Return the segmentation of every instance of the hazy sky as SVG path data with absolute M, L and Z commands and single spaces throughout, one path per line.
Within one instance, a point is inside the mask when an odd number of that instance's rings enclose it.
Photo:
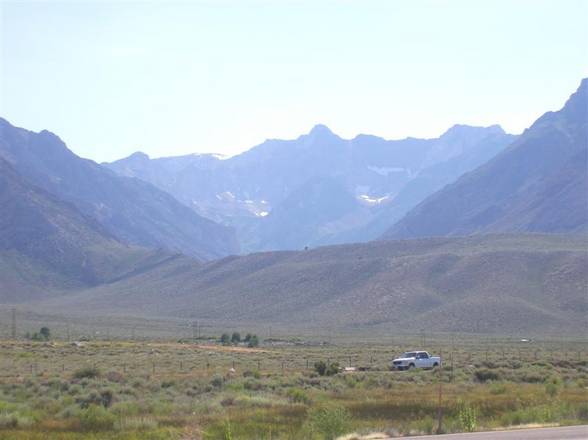
M 59 135 L 77 154 L 100 161 L 119 158 L 141 149 L 153 157 L 198 152 L 238 153 L 268 138 L 293 138 L 308 131 L 315 123 L 323 123 L 345 138 L 364 132 L 391 138 L 436 136 L 455 123 L 486 125 L 500 123 L 508 132 L 519 133 L 545 111 L 558 109 L 588 74 L 588 0 L 393 1 L 347 0 L 251 1 L 107 2 L 82 0 L 66 2 L 0 1 L 0 115 L 15 125 L 34 130 L 48 129 Z

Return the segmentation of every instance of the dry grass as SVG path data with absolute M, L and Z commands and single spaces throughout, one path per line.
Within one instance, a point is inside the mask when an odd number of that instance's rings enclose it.
M 90 341 L 79 347 L 64 342 L 44 343 L 0 341 L 0 437 L 19 439 L 149 439 L 316 439 L 321 439 L 330 425 L 339 423 L 336 416 L 324 418 L 313 416 L 319 408 L 341 408 L 349 413 L 347 430 L 355 432 L 358 439 L 377 432 L 394 435 L 432 432 L 436 427 L 439 379 L 443 385 L 442 406 L 444 431 L 451 432 L 466 430 L 464 415 L 474 414 L 469 423 L 475 430 L 522 426 L 584 423 L 588 418 L 588 362 L 580 355 L 585 349 L 584 343 L 568 341 L 564 352 L 555 352 L 556 344 L 537 341 L 518 350 L 519 344 L 513 342 L 463 341 L 454 348 L 442 346 L 439 350 L 453 355 L 453 371 L 448 357 L 443 371 L 389 372 L 386 366 L 392 355 L 415 343 L 398 340 L 395 346 L 368 343 L 322 346 L 267 346 L 257 349 L 162 342 Z M 317 359 L 367 368 L 355 373 L 320 378 L 311 368 Z M 317 423 L 328 424 L 323 432 Z

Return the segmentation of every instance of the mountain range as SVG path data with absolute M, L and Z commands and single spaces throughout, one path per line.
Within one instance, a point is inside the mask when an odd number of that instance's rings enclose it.
M 559 111 L 545 113 L 520 136 L 507 135 L 499 126 L 482 127 L 454 126 L 438 138 L 390 141 L 364 134 L 346 141 L 320 125 L 295 140 L 270 140 L 233 158 L 199 155 L 152 159 L 140 152 L 111 164 L 100 164 L 75 156 L 56 135 L 46 131 L 35 133 L 0 121 L 0 304 L 16 304 L 50 312 L 104 315 L 129 315 L 282 325 L 303 328 L 320 326 L 408 331 L 422 330 L 509 333 L 584 333 L 588 308 L 588 83 L 586 79 Z
M 292 140 L 269 140 L 237 156 L 224 158 L 214 155 L 194 155 L 153 159 L 140 152 L 106 166 L 123 176 L 140 178 L 168 192 L 203 216 L 235 228 L 243 251 L 301 249 L 305 247 L 375 239 L 425 197 L 491 158 L 508 146 L 517 137 L 505 133 L 499 126 L 479 127 L 456 125 L 437 139 L 422 139 L 386 140 L 377 136 L 360 135 L 350 140 L 343 139 L 323 125 L 317 125 L 307 134 Z

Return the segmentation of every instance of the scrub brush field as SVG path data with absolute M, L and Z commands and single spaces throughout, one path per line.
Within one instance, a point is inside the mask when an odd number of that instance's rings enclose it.
M 395 338 L 393 342 L 338 341 L 329 344 L 288 338 L 260 340 L 259 346 L 249 347 L 244 343 L 224 345 L 212 338 L 184 342 L 107 340 L 74 342 L 56 341 L 0 341 L 0 439 L 310 439 L 361 438 L 371 433 L 382 433 L 391 437 L 412 434 L 485 430 L 506 427 L 566 425 L 588 423 L 588 373 L 587 346 L 584 341 L 530 341 L 465 338 L 450 336 L 427 341 L 408 336 Z M 389 370 L 390 359 L 404 351 L 415 347 L 443 357 L 443 368 L 398 372 Z

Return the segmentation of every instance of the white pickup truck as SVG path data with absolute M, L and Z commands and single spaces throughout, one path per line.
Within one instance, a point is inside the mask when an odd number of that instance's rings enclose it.
M 441 358 L 438 356 L 431 356 L 427 351 L 413 351 L 409 352 L 406 352 L 398 358 L 392 360 L 391 369 L 398 370 L 408 370 L 414 368 L 419 368 L 428 369 L 438 367 L 441 363 Z

